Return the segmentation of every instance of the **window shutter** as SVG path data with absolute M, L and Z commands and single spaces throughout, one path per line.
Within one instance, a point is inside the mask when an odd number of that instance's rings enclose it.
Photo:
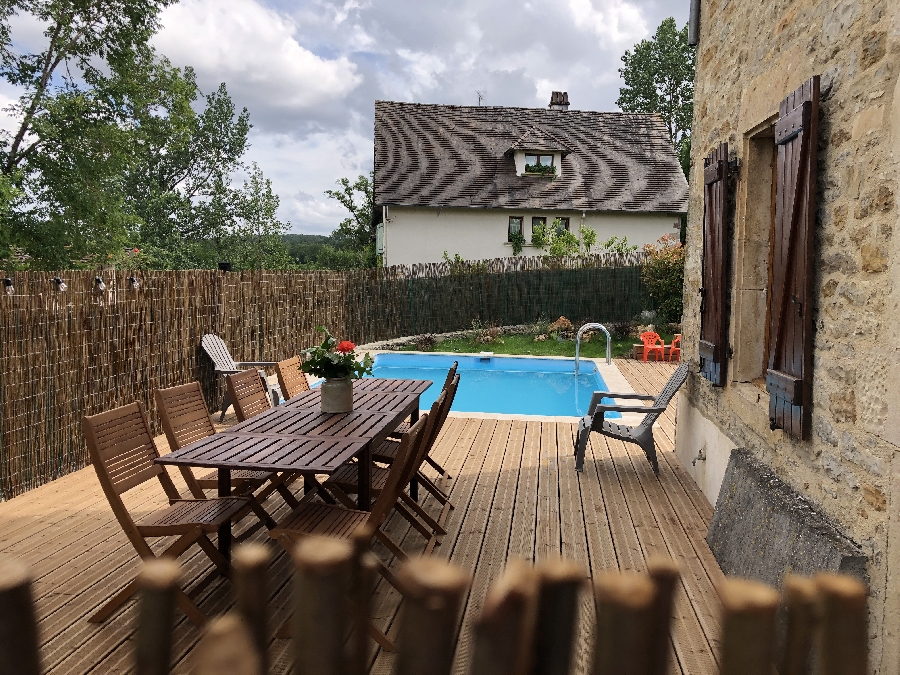
M 699 349 L 701 375 L 717 386 L 723 386 L 726 372 L 727 330 L 725 317 L 727 272 L 726 249 L 726 218 L 728 175 L 728 145 L 724 142 L 704 160 L 704 227 L 701 299 L 701 325 Z
M 810 433 L 812 356 L 812 295 L 819 94 L 819 77 L 815 76 L 787 97 L 780 105 L 780 115 L 774 132 L 777 146 L 777 172 L 774 240 L 772 244 L 773 285 L 770 296 L 770 341 L 766 387 L 770 395 L 769 417 L 771 429 L 781 428 L 792 438 L 807 439 Z

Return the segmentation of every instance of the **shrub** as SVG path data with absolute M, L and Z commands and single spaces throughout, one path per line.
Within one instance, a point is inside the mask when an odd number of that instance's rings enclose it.
M 622 322 L 615 322 L 608 325 L 607 327 L 610 333 L 611 337 L 617 340 L 623 340 L 629 338 L 632 334 L 634 324 L 631 322 L 626 321 Z
M 658 240 L 656 244 L 648 244 L 643 247 L 647 257 L 642 267 L 641 276 L 656 309 L 659 322 L 680 322 L 683 311 L 683 295 L 685 252 L 683 245 L 673 236 L 666 234 Z

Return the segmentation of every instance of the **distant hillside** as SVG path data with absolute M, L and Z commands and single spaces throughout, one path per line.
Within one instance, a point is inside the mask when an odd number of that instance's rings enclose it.
M 281 236 L 290 256 L 297 263 L 303 265 L 307 265 L 316 261 L 322 248 L 326 245 L 330 243 L 330 237 L 325 235 L 297 234 L 286 234 Z

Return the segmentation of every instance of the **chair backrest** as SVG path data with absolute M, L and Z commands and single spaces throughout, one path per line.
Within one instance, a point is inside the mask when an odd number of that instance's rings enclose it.
M 310 387 L 305 373 L 299 369 L 302 362 L 300 356 L 296 356 L 292 358 L 278 362 L 275 367 L 278 380 L 282 393 L 285 399 L 289 399 L 303 392 L 310 391 Z
M 656 344 L 662 341 L 660 337 L 657 333 L 650 331 L 646 331 L 640 335 L 640 339 L 641 339 L 645 347 L 658 345 Z
M 460 376 L 456 374 L 446 390 L 447 395 L 444 404 L 438 412 L 438 417 L 434 423 L 431 435 L 426 440 L 427 444 L 426 455 L 430 452 L 440 433 L 450 411 L 457 392 L 460 380 Z
M 428 422 L 422 432 L 422 436 L 416 454 L 409 463 L 401 479 L 401 489 L 405 489 L 419 470 L 429 452 L 434 439 L 440 431 L 437 427 L 440 423 L 441 414 L 447 402 L 449 391 L 445 389 L 439 395 L 433 404 L 428 414 Z
M 446 390 L 449 386 L 453 380 L 458 368 L 458 361 L 454 361 L 448 372 L 448 374 L 443 385 L 442 390 Z
M 689 370 L 689 363 L 683 361 L 672 375 L 663 389 L 654 400 L 653 407 L 665 408 L 671 401 L 671 400 L 686 380 Z M 652 426 L 661 413 L 648 413 L 642 421 L 639 427 L 645 427 Z
M 403 435 L 395 458 L 391 466 L 383 488 L 382 488 L 366 522 L 373 528 L 378 528 L 383 524 L 400 495 L 400 491 L 404 489 L 403 478 L 408 474 L 411 464 L 417 456 L 420 445 L 424 442 L 423 432 L 428 423 L 430 415 L 426 413 Z
M 169 499 L 179 499 L 180 495 L 163 467 L 153 462 L 159 455 L 153 440 L 147 419 L 139 403 L 135 402 L 100 414 L 84 417 L 82 422 L 83 432 L 93 466 L 106 496 L 117 518 L 131 540 L 140 549 L 143 541 L 121 499 L 123 493 L 154 478 L 158 478 Z
M 199 382 L 192 382 L 187 384 L 154 391 L 157 407 L 166 437 L 171 449 L 176 450 L 216 433 L 212 419 L 208 412 L 207 406 Z M 202 499 L 206 497 L 190 468 L 185 466 L 179 466 L 182 475 L 192 495 L 196 498 Z
M 204 334 L 201 339 L 201 345 L 206 354 L 211 358 L 215 371 L 228 372 L 238 371 L 238 368 L 228 348 L 224 342 L 220 337 L 213 334 Z
M 248 370 L 226 376 L 227 386 L 239 423 L 271 408 L 270 403 L 266 390 L 263 386 L 259 372 L 255 370 Z

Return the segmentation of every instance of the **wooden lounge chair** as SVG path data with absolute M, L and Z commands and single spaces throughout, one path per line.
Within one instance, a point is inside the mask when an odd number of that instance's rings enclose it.
M 282 395 L 286 400 L 290 399 L 299 394 L 310 390 L 310 386 L 306 374 L 299 369 L 302 362 L 300 356 L 298 356 L 278 362 L 275 367 L 278 380 Z
M 270 537 L 277 539 L 286 551 L 290 551 L 297 539 L 312 535 L 325 535 L 342 539 L 353 539 L 362 531 L 368 532 L 370 537 L 379 539 L 395 557 L 405 562 L 409 557 L 380 529 L 396 502 L 403 487 L 404 478 L 410 473 L 410 465 L 415 459 L 429 415 L 425 413 L 401 440 L 395 463 L 392 467 L 371 511 L 362 511 L 312 500 L 313 494 L 306 495 L 298 506 L 282 519 L 275 528 L 269 531 Z M 374 557 L 379 573 L 396 589 L 402 593 L 394 574 L 379 560 Z M 370 634 L 386 650 L 394 651 L 394 645 L 381 631 L 370 625 Z M 285 632 L 283 627 L 279 634 Z
M 419 471 L 434 440 L 440 420 L 446 417 L 446 409 L 449 409 L 449 391 L 445 390 L 436 399 L 428 415 L 428 422 L 423 432 L 417 455 L 410 463 L 401 483 L 402 487 L 394 508 L 403 517 L 427 540 L 426 551 L 431 551 L 440 541 L 436 538 L 446 534 L 446 530 L 409 495 L 404 491 Z M 347 495 L 358 494 L 358 471 L 355 465 L 347 464 L 332 474 L 323 484 L 325 488 L 331 490 L 339 501 L 346 506 L 352 507 L 353 502 Z M 371 493 L 377 497 L 387 483 L 391 469 L 375 466 L 371 470 Z
M 115 516 L 140 557 L 145 560 L 157 557 L 145 539 L 157 537 L 178 537 L 159 557 L 177 558 L 195 544 L 200 546 L 217 568 L 190 593 L 195 597 L 219 573 L 228 576 L 230 567 L 208 537 L 253 502 L 244 497 L 190 500 L 181 499 L 176 487 L 162 465 L 153 463 L 158 456 L 146 417 L 139 403 L 133 403 L 110 411 L 83 418 L 83 430 L 93 466 Z M 132 519 L 121 497 L 123 493 L 148 481 L 157 477 L 171 505 L 157 511 L 136 522 Z M 93 623 L 102 622 L 131 597 L 137 591 L 137 580 L 132 580 L 105 605 L 88 620 Z M 188 594 L 178 591 L 177 604 L 195 625 L 204 625 L 205 618 Z
M 187 384 L 154 391 L 162 425 L 170 447 L 174 451 L 214 434 L 215 430 L 199 382 L 192 382 Z M 252 470 L 231 470 L 231 488 L 234 494 L 245 496 L 256 501 L 263 510 L 262 504 L 276 488 L 291 506 L 296 506 L 298 502 L 277 473 Z M 178 466 L 191 493 L 196 499 L 206 499 L 205 490 L 218 489 L 218 472 L 214 470 L 196 479 L 189 466 Z M 263 522 L 270 529 L 276 523 L 268 516 Z M 265 485 L 258 495 L 253 493 Z
M 583 471 L 584 458 L 588 439 L 591 431 L 597 431 L 603 435 L 639 445 L 643 450 L 655 473 L 659 473 L 658 463 L 653 434 L 653 425 L 657 419 L 665 410 L 671 400 L 686 380 L 689 368 L 688 363 L 682 363 L 675 371 L 659 395 L 655 397 L 648 395 L 629 393 L 593 392 L 587 415 L 579 421 L 578 432 L 575 452 L 576 460 L 576 471 Z M 617 424 L 604 419 L 604 412 L 626 412 L 645 413 L 645 417 L 640 424 L 634 427 Z M 653 406 L 608 404 L 601 403 L 601 398 L 622 399 L 653 400 Z
M 213 363 L 215 374 L 225 376 L 243 371 L 248 367 L 257 368 L 274 367 L 277 362 L 236 362 L 231 355 L 228 348 L 220 337 L 212 334 L 206 334 L 201 337 L 201 346 Z M 280 388 L 277 386 L 269 385 L 264 370 L 258 370 L 259 375 L 273 401 L 273 405 L 278 405 L 281 397 Z M 221 413 L 219 421 L 223 421 L 227 410 L 231 403 L 230 394 L 226 391 L 221 407 Z
M 430 456 L 426 456 L 426 461 L 442 476 L 444 480 L 450 480 L 452 477 L 440 464 Z M 454 361 L 449 370 L 441 391 L 446 391 L 450 384 L 453 380 L 458 368 L 458 361 Z M 396 440 L 400 438 L 409 428 L 409 422 L 407 421 L 402 423 L 396 430 L 389 435 L 389 438 Z
M 441 512 L 437 519 L 438 524 L 443 525 L 450 510 L 455 508 L 448 495 L 443 491 L 426 475 L 421 470 L 417 470 L 410 483 L 412 501 L 416 501 L 417 497 L 414 491 L 416 484 L 421 484 L 442 506 Z M 435 421 L 433 433 L 427 440 L 426 459 L 441 431 L 451 408 L 459 384 L 460 376 L 456 374 L 446 391 L 447 397 L 442 413 L 441 418 Z M 373 460 L 383 463 L 392 464 L 399 449 L 399 442 L 391 440 L 386 440 L 373 451 Z

